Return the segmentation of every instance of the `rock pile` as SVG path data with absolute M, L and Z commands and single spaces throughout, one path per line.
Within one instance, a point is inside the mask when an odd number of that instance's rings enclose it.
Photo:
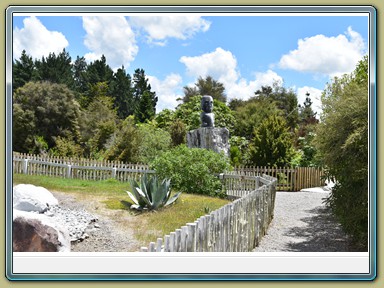
M 71 242 L 76 242 L 84 240 L 88 237 L 86 231 L 91 231 L 100 228 L 97 222 L 98 218 L 83 210 L 72 210 L 60 207 L 56 198 L 45 188 L 32 185 L 21 184 L 13 187 L 13 252 L 69 252 L 71 247 Z

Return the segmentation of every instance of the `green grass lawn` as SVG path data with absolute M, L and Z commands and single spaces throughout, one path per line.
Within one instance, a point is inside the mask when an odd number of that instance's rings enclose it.
M 156 241 L 156 239 L 172 232 L 188 223 L 194 222 L 198 218 L 219 208 L 230 202 L 229 200 L 193 194 L 181 194 L 178 199 L 174 204 L 156 211 L 140 213 L 130 209 L 130 199 L 125 191 L 130 190 L 129 184 L 112 179 L 99 181 L 95 181 L 74 179 L 68 179 L 55 177 L 17 174 L 13 174 L 13 181 L 14 185 L 24 183 L 38 186 L 42 186 L 51 191 L 57 191 L 74 194 L 84 201 L 100 201 L 103 206 L 107 209 L 116 210 L 120 210 L 127 214 L 134 215 L 134 220 L 126 226 L 134 230 L 137 240 L 146 245 L 151 241 Z

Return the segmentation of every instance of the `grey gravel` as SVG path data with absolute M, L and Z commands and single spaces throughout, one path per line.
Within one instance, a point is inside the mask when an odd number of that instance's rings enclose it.
M 82 209 L 71 209 L 60 206 L 51 206 L 44 214 L 48 216 L 56 223 L 63 227 L 67 228 L 72 243 L 73 242 L 83 240 L 90 236 L 86 234 L 86 230 L 99 224 L 95 223 L 98 219 L 97 216 L 90 214 L 86 210 Z
M 61 219 L 57 221 L 62 221 L 66 225 L 74 226 L 68 229 L 73 231 L 73 238 L 71 242 L 71 252 L 132 252 L 139 251 L 140 245 L 134 237 L 134 231 L 123 228 L 116 221 L 117 218 L 121 218 L 126 222 L 132 221 L 134 216 L 124 214 L 124 218 L 121 215 L 123 211 L 112 210 L 104 208 L 98 201 L 93 201 L 89 198 L 77 198 L 71 194 L 55 191 L 51 191 L 54 196 L 58 199 L 59 203 L 58 211 Z
M 340 224 L 335 220 L 330 211 L 323 202 L 329 194 L 326 192 L 277 192 L 276 196 L 274 218 L 266 234 L 255 249 L 254 252 L 350 252 L 348 237 L 343 231 Z

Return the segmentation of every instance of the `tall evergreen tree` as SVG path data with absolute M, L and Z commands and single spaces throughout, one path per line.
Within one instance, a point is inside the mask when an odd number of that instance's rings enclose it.
M 74 88 L 75 91 L 79 93 L 84 93 L 87 89 L 87 80 L 86 76 L 87 64 L 84 57 L 80 57 L 78 55 L 73 65 Z
M 135 104 L 135 114 L 137 121 L 142 122 L 142 123 L 153 118 L 156 113 L 156 106 L 158 99 L 155 92 L 151 92 L 151 86 L 148 82 L 148 80 L 145 75 L 145 71 L 142 69 L 136 69 L 133 78 L 134 85 L 133 89 L 133 93 Z
M 51 53 L 46 57 L 43 56 L 42 59 L 35 62 L 35 65 L 37 69 L 37 80 L 42 81 L 48 81 L 52 83 L 65 84 L 68 88 L 73 89 L 74 87 L 73 71 L 72 70 L 71 58 L 68 52 L 67 53 L 64 48 L 63 51 L 56 56 L 55 53 Z
M 86 77 L 89 84 L 95 84 L 99 82 L 106 82 L 109 84 L 113 77 L 113 71 L 110 66 L 106 63 L 106 56 L 102 55 L 100 60 L 96 60 L 88 65 L 86 71 Z
M 111 95 L 114 99 L 114 106 L 117 110 L 117 114 L 120 119 L 124 119 L 129 116 L 134 114 L 135 110 L 135 106 L 134 102 L 133 93 L 132 80 L 130 75 L 125 72 L 124 66 L 120 67 L 114 74 L 110 89 Z
M 253 165 L 262 166 L 276 166 L 280 167 L 288 165 L 292 158 L 294 152 L 291 134 L 284 118 L 276 115 L 272 115 L 263 120 L 263 121 L 259 127 L 255 129 L 255 137 L 251 142 L 252 144 L 250 150 L 250 160 Z
M 31 56 L 27 55 L 26 51 L 24 49 L 19 60 L 15 60 L 13 63 L 13 74 L 12 81 L 13 91 L 14 91 L 18 88 L 23 86 L 30 81 L 31 81 L 34 75 L 35 71 L 35 66 Z

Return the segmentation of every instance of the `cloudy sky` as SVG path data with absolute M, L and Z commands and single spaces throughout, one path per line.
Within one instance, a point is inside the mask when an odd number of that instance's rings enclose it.
M 13 19 L 13 58 L 18 59 L 23 49 L 34 58 L 40 58 L 52 52 L 60 53 L 64 47 L 70 54 L 73 61 L 78 56 L 84 56 L 87 61 L 94 61 L 104 54 L 109 65 L 114 69 L 124 66 L 131 76 L 136 68 L 144 68 L 152 87 L 159 97 L 157 111 L 167 108 L 174 109 L 178 103 L 176 99 L 183 96 L 183 87 L 193 85 L 198 77 L 211 76 L 224 84 L 228 99 L 237 98 L 248 99 L 263 85 L 271 85 L 275 81 L 281 81 L 286 88 L 291 88 L 297 92 L 299 103 L 303 103 L 306 91 L 310 93 L 316 111 L 320 105 L 320 94 L 332 77 L 353 71 L 358 61 L 368 52 L 368 17 L 351 15 L 317 16 L 293 16 L 282 14 L 273 17 L 253 13 L 246 16 L 197 14 L 160 14 L 140 16 L 116 14 L 70 15 L 62 14 L 58 16 L 26 15 L 19 16 L 15 13 Z

